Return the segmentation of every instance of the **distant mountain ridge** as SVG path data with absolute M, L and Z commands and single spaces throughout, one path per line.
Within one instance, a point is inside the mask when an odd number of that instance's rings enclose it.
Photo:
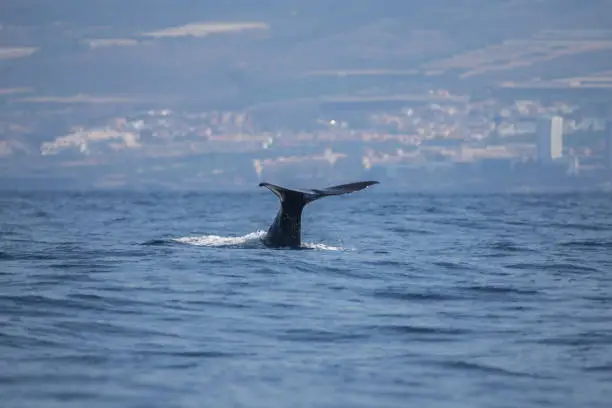
M 79 93 L 105 95 L 171 97 L 214 101 L 251 100 L 264 92 L 315 70 L 364 69 L 414 69 L 426 63 L 512 39 L 526 39 L 545 29 L 593 29 L 606 27 L 605 17 L 612 13 L 612 2 L 601 1 L 533 0 L 411 1 L 373 1 L 357 0 L 349 2 L 314 0 L 283 1 L 279 0 L 214 2 L 210 1 L 120 0 L 10 0 L 0 4 L 0 47 L 33 47 L 37 49 L 30 56 L 0 60 L 0 89 L 27 88 L 32 90 L 27 96 L 65 96 Z M 146 35 L 152 32 L 194 24 L 259 24 L 260 28 L 212 33 L 204 37 L 163 37 Z M 0 95 L 3 99 L 20 100 L 14 96 Z

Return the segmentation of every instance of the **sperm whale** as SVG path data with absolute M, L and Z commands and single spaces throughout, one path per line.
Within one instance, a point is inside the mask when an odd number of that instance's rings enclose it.
M 380 183 L 377 181 L 362 181 L 351 183 L 328 187 L 321 189 L 292 189 L 265 182 L 259 184 L 260 187 L 265 187 L 272 191 L 280 200 L 280 208 L 275 218 L 263 239 L 264 244 L 269 247 L 280 247 L 299 248 L 301 245 L 301 218 L 304 207 L 308 204 L 314 201 L 324 197 L 347 194 L 362 190 L 372 185 Z

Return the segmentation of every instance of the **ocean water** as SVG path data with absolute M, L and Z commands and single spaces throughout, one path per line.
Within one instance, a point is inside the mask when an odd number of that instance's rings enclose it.
M 383 193 L 373 188 L 347 196 L 325 198 L 306 207 L 303 222 L 304 250 L 265 249 L 259 241 L 278 210 L 277 198 L 264 188 L 250 193 L 1 193 L 0 207 L 0 398 L 2 407 L 444 407 L 610 407 L 612 391 L 612 196 L 603 194 L 559 195 L 428 195 Z

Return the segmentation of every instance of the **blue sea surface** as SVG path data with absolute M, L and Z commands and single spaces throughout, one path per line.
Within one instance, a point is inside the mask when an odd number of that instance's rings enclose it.
M 278 199 L 264 188 L 250 193 L 66 193 L 1 193 L 0 200 L 0 404 L 3 408 L 24 407 L 458 407 L 611 407 L 612 385 L 612 196 L 608 194 L 429 195 L 384 193 L 373 188 L 350 195 L 322 199 L 306 207 L 303 219 L 304 250 L 267 249 L 259 241 L 278 210 Z

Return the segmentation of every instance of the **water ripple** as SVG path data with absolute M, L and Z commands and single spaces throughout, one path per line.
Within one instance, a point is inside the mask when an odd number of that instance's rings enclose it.
M 608 308 L 612 298 L 610 222 L 612 216 L 609 195 L 530 195 L 452 196 L 416 194 L 358 194 L 346 198 L 321 200 L 305 210 L 303 222 L 304 251 L 269 250 L 260 241 L 277 210 L 276 198 L 265 194 L 84 192 L 0 195 L 0 352 L 3 356 L 0 383 L 3 407 L 42 406 L 232 406 L 403 407 L 407 405 L 467 407 L 607 407 L 612 397 L 612 335 Z

